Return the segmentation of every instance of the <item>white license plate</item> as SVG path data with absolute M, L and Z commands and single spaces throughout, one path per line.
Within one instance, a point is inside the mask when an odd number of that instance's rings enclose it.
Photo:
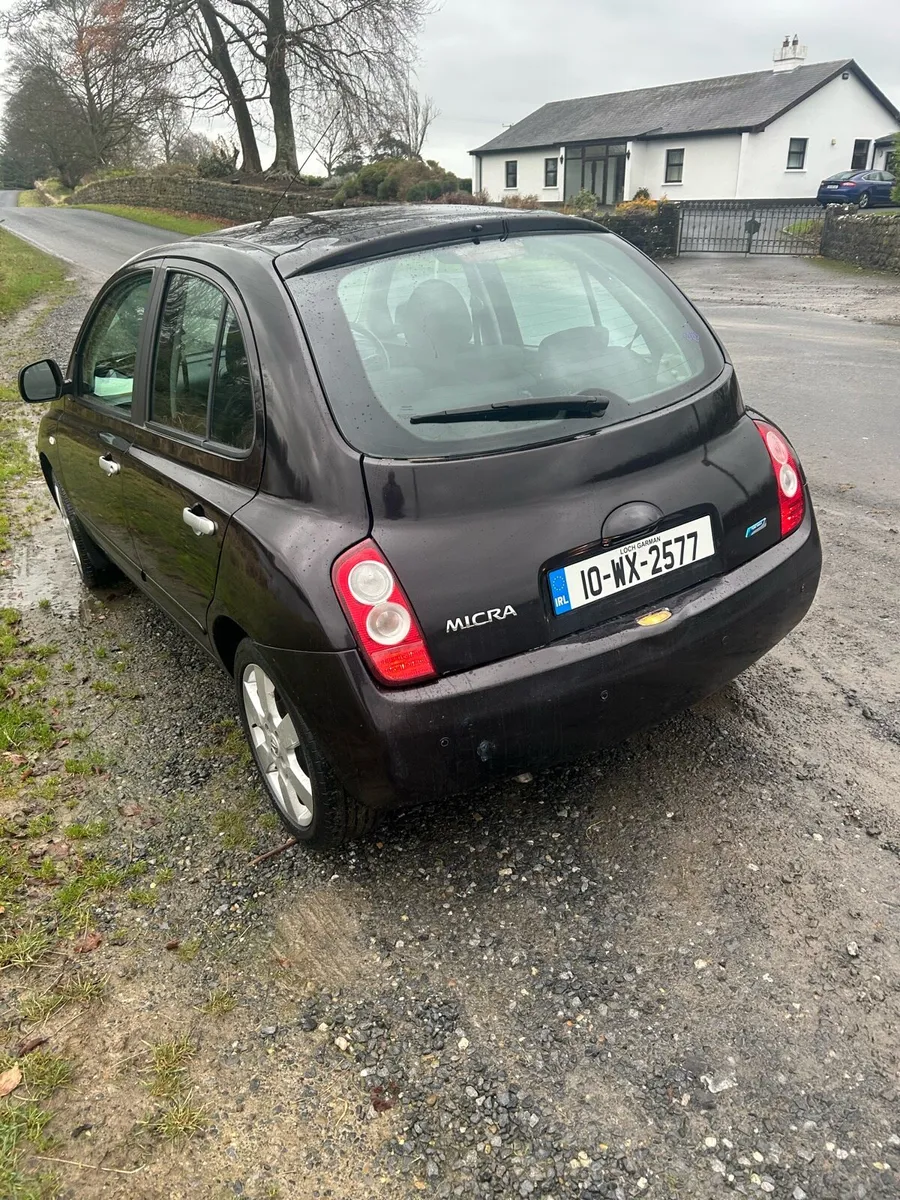
M 549 572 L 548 579 L 553 609 L 557 616 L 610 597 L 714 555 L 715 547 L 710 518 L 705 516 Z

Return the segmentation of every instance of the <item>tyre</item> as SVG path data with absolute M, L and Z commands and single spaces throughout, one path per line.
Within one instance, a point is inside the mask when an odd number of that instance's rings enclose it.
M 862 192 L 859 198 L 858 204 L 861 209 L 869 208 L 871 201 L 871 196 L 869 192 Z
M 334 846 L 369 833 L 375 826 L 377 815 L 375 811 L 352 798 L 338 781 L 330 765 L 321 753 L 308 726 L 279 689 L 271 663 L 250 638 L 246 638 L 238 646 L 235 658 L 234 673 L 241 722 L 256 765 L 273 806 L 285 827 L 301 843 L 318 848 Z
M 83 584 L 89 589 L 108 587 L 122 579 L 122 573 L 86 532 L 67 495 L 58 482 L 53 479 L 53 490 L 68 542 Z

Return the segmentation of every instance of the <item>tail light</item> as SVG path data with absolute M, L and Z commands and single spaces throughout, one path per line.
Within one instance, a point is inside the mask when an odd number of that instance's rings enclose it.
M 779 431 L 765 421 L 754 420 L 763 440 L 772 463 L 778 490 L 782 538 L 794 531 L 802 522 L 805 510 L 804 492 L 798 460 L 787 441 Z
M 366 540 L 342 554 L 332 567 L 332 582 L 344 612 L 370 668 L 380 681 L 396 686 L 419 682 L 435 677 L 436 673 L 421 631 L 408 599 L 380 550 L 372 540 Z
M 843 181 L 840 186 L 843 187 L 856 187 L 856 181 Z

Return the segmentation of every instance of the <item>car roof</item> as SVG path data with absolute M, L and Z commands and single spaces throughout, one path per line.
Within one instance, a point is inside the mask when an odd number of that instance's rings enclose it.
M 300 216 L 285 216 L 205 234 L 190 241 L 192 248 L 203 243 L 251 252 L 264 252 L 279 260 L 279 272 L 285 276 L 431 244 L 483 236 L 581 229 L 597 232 L 603 228 L 595 222 L 550 211 L 520 210 L 495 206 L 422 204 L 377 206 L 317 211 Z

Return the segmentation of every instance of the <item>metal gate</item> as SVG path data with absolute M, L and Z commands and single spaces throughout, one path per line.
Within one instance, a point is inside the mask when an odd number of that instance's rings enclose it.
M 815 255 L 819 253 L 825 210 L 814 201 L 756 200 L 708 200 L 680 202 L 679 253 L 714 252 L 721 253 Z

